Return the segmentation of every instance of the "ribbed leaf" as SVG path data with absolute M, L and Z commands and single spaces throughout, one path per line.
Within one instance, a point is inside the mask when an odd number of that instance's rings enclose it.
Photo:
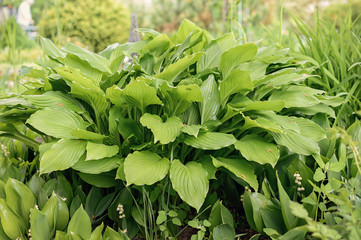
M 112 85 L 114 86 L 107 88 L 106 93 L 106 98 L 110 100 L 112 103 L 118 107 L 121 107 L 126 103 L 123 95 L 123 91 L 116 85 Z
M 242 159 L 229 159 L 220 157 L 216 158 L 212 157 L 213 161 L 213 165 L 218 168 L 223 167 L 227 169 L 238 177 L 245 181 L 246 182 L 256 191 L 258 190 L 258 184 L 257 177 L 254 172 L 253 168 L 251 166 L 246 160 Z
M 163 83 L 161 87 L 161 91 L 166 101 L 164 100 L 167 113 L 171 116 L 178 116 L 184 112 L 188 109 L 192 102 L 202 102 L 202 94 L 198 85 L 194 84 L 186 85 L 180 85 L 176 87 L 170 87 L 167 83 Z
M 219 83 L 220 93 L 220 102 L 224 104 L 227 100 L 232 94 L 239 93 L 245 94 L 246 93 L 253 90 L 253 84 L 251 81 L 249 73 L 238 69 L 234 69 L 236 70 L 231 71 L 229 75 L 222 81 Z
M 146 127 L 150 129 L 154 135 L 154 142 L 155 144 L 158 140 L 161 144 L 167 144 L 174 141 L 180 134 L 181 133 L 182 125 L 182 121 L 177 117 L 173 117 L 169 118 L 163 123 L 162 119 L 157 115 L 153 115 L 148 113 L 145 113 L 140 119 L 141 124 Z
M 99 70 L 99 71 L 111 73 L 109 66 L 110 65 L 109 60 L 105 58 L 100 55 L 94 53 L 80 47 L 71 43 L 69 43 L 64 47 L 64 51 L 65 51 L 74 55 L 87 62 L 94 68 Z
M 246 44 L 240 45 L 232 48 L 222 54 L 221 59 L 220 65 L 223 75 L 223 76 L 227 76 L 232 70 L 242 63 L 245 62 L 252 60 L 255 58 L 257 51 L 257 45 L 253 43 L 248 43 Z
M 284 132 L 284 131 L 281 126 L 274 122 L 262 117 L 259 117 L 255 119 L 251 119 L 250 117 L 244 117 L 245 121 L 245 123 L 243 126 L 243 130 L 244 130 L 255 127 L 262 128 L 270 131 L 279 133 Z
M 235 43 L 235 37 L 233 33 L 229 33 L 217 39 L 213 40 L 207 45 L 205 49 L 204 48 L 205 53 L 197 63 L 197 67 L 198 73 L 207 69 L 211 69 L 220 65 L 221 57 L 222 54 L 226 51 L 233 47 Z
M 186 136 L 184 143 L 191 146 L 199 149 L 210 150 L 217 150 L 222 148 L 227 147 L 235 143 L 236 139 L 233 135 L 229 134 L 222 133 L 216 132 L 207 132 L 203 133 L 200 133 L 197 138 L 193 136 Z
M 165 34 L 162 34 L 157 36 L 147 43 L 142 50 L 143 55 L 144 54 L 148 52 L 149 53 L 153 56 L 158 57 L 163 54 L 169 49 L 172 44 L 172 43 L 169 37 Z
M 139 185 L 151 185 L 163 179 L 167 175 L 169 168 L 169 160 L 149 151 L 143 151 L 141 152 L 137 151 L 131 154 L 130 154 L 125 158 L 124 167 L 124 171 L 126 179 L 128 185 L 132 184 Z
M 260 101 L 252 102 L 246 105 L 245 109 L 241 110 L 244 112 L 244 111 L 259 110 L 268 110 L 277 112 L 282 110 L 285 106 L 285 102 L 282 100 L 276 100 L 274 101 Z
M 198 61 L 204 53 L 205 52 L 200 52 L 189 55 L 188 55 L 174 63 L 168 66 L 160 73 L 154 76 L 154 77 L 166 80 L 170 82 L 173 82 L 176 77 L 183 72 L 191 65 Z
M 288 230 L 290 230 L 296 227 L 298 223 L 299 219 L 293 215 L 291 211 L 290 204 L 291 201 L 287 193 L 284 189 L 277 175 L 277 183 L 279 194 L 281 209 L 284 222 Z
M 106 145 L 98 143 L 88 142 L 87 145 L 86 150 L 87 152 L 85 161 L 92 160 L 96 160 L 104 158 L 112 157 L 119 152 L 119 147 L 115 145 L 111 146 Z
M 118 167 L 121 160 L 119 157 L 115 156 L 113 157 L 100 159 L 95 161 L 87 161 L 83 158 L 80 159 L 72 168 L 78 171 L 89 174 L 99 174 L 104 172 L 108 172 Z
M 273 136 L 276 142 L 281 145 L 285 146 L 291 151 L 300 154 L 304 155 L 308 155 L 319 154 L 320 149 L 316 141 L 313 140 L 304 136 L 292 132 L 288 132 L 283 134 L 276 133 L 272 133 Z
M 54 59 L 60 59 L 65 58 L 66 54 L 57 48 L 52 41 L 46 38 L 40 37 L 40 42 L 42 49 L 45 53 L 45 54 Z
M 204 81 L 201 87 L 201 91 L 203 99 L 202 103 L 200 103 L 201 122 L 202 124 L 210 120 L 216 120 L 217 118 L 217 114 L 219 110 L 220 106 L 220 102 L 218 86 L 215 80 L 213 75 L 210 75 L 206 81 Z
M 268 99 L 272 101 L 277 100 L 281 100 L 285 101 L 285 107 L 289 108 L 294 107 L 308 107 L 313 106 L 320 103 L 320 100 L 313 96 L 308 94 L 305 92 L 297 90 L 289 91 L 291 90 L 283 90 L 285 91 L 274 92 Z
M 194 208 L 198 211 L 204 202 L 206 196 L 208 192 L 209 186 L 207 175 L 207 171 L 203 168 L 201 164 L 194 162 L 188 162 L 185 166 L 178 160 L 174 160 L 171 165 L 170 172 L 170 177 L 174 190 L 176 190 L 179 195 L 181 199 Z
M 69 95 L 63 93 L 61 92 L 49 91 L 41 95 L 24 95 L 24 98 L 30 102 L 34 106 L 41 109 L 45 108 L 58 109 L 63 109 L 75 111 L 75 112 L 80 113 L 85 111 L 82 105 L 77 101 Z
M 302 118 L 290 117 L 291 121 L 293 121 L 299 126 L 301 135 L 312 139 L 312 140 L 319 141 L 325 138 L 326 137 L 325 132 L 319 125 L 312 121 L 308 119 Z
M 102 140 L 107 137 L 106 136 L 96 133 L 80 129 L 76 129 L 71 132 L 72 135 L 79 139 L 90 140 Z
M 58 138 L 73 139 L 78 139 L 73 134 L 72 136 L 72 131 L 78 129 L 86 130 L 86 128 L 89 124 L 86 122 L 78 115 L 74 112 L 66 110 L 62 110 L 44 109 L 45 110 L 40 110 L 31 115 L 27 122 L 29 124 L 40 131 L 48 135 Z
M 71 54 L 67 54 L 66 58 L 65 59 L 65 65 L 70 67 L 72 68 L 79 69 L 81 73 L 92 79 L 94 83 L 98 85 L 101 81 L 102 80 L 103 72 L 99 71 L 99 70 L 94 68 L 86 61 L 82 60 L 78 57 L 75 55 Z
M 158 97 L 154 88 L 146 84 L 144 81 L 136 80 L 136 81 L 129 83 L 124 90 L 118 89 L 120 90 L 113 89 L 114 91 L 118 91 L 117 95 L 121 95 L 124 100 L 124 102 L 130 105 L 134 106 L 138 108 L 142 111 L 144 112 L 145 108 L 150 105 L 156 104 L 161 105 L 162 103 L 160 99 Z
M 86 142 L 81 141 L 77 140 L 69 140 L 61 139 L 51 147 L 51 149 L 45 152 L 40 160 L 40 173 L 42 174 L 60 170 L 64 170 L 69 168 L 73 166 L 80 158 L 84 154 L 86 147 Z
M 202 126 L 200 125 L 186 125 L 182 127 L 181 131 L 189 135 L 191 135 L 197 138 L 200 130 Z
M 106 111 L 108 107 L 108 102 L 106 101 L 105 94 L 99 87 L 86 87 L 76 82 L 73 82 L 71 86 L 71 94 L 75 97 L 80 99 L 90 104 L 94 110 L 97 114 L 105 114 Z
M 246 158 L 247 160 L 256 162 L 260 164 L 264 164 L 269 163 L 274 167 L 278 160 L 280 155 L 280 153 L 276 145 L 272 143 L 267 142 L 262 138 L 256 135 L 248 135 L 243 138 L 235 143 L 235 148 L 241 152 L 242 156 Z

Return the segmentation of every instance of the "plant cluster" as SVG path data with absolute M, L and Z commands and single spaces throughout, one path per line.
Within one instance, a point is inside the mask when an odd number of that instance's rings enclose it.
M 23 220 L 33 213 L 30 226 L 16 221 L 18 237 L 23 238 L 29 228 L 34 235 L 40 222 L 50 229 L 44 239 L 91 239 L 101 239 L 103 224 L 107 226 L 103 239 L 131 239 L 137 236 L 147 239 L 177 239 L 187 229 L 191 229 L 191 239 L 234 239 L 242 235 L 238 211 L 243 211 L 250 227 L 260 233 L 275 239 L 304 239 L 308 231 L 316 237 L 330 238 L 359 236 L 360 217 L 358 209 L 360 192 L 358 190 L 361 158 L 359 154 L 361 125 L 357 120 L 346 129 L 330 127 L 338 119 L 335 109 L 346 102 L 342 95 L 328 96 L 324 90 L 307 85 L 315 70 L 290 55 L 287 50 L 255 43 L 241 43 L 232 33 L 216 38 L 190 21 L 184 20 L 173 38 L 153 30 L 139 29 L 145 35 L 141 42 L 111 45 L 97 55 L 71 43 L 59 50 L 49 39 L 41 38 L 41 45 L 47 57 L 37 63 L 41 68 L 22 68 L 22 75 L 33 79 L 25 82 L 26 92 L 0 98 L 0 136 L 14 138 L 3 149 L 14 149 L 3 156 L 3 165 L 8 173 L 0 186 L 17 185 L 35 201 L 12 206 L 7 194 L 1 195 L 3 206 L 11 208 L 14 218 Z M 56 209 L 46 207 L 48 203 L 65 209 L 62 214 L 70 216 L 70 221 L 63 221 L 58 229 Z M 14 157 L 23 143 L 27 146 L 27 154 L 19 158 Z M 30 190 L 20 183 L 12 178 L 25 182 Z M 340 229 L 337 225 L 347 226 Z

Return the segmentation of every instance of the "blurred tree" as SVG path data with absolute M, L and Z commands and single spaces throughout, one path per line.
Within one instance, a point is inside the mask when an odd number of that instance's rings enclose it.
M 42 15 L 41 19 L 38 25 L 40 34 L 49 38 L 63 38 L 57 40 L 70 40 L 79 44 L 84 45 L 97 52 L 101 51 L 108 45 L 116 42 L 123 43 L 128 40 L 130 23 L 130 16 L 128 11 L 122 4 L 114 2 L 113 0 L 63 0 L 52 6 L 47 12 L 47 14 Z

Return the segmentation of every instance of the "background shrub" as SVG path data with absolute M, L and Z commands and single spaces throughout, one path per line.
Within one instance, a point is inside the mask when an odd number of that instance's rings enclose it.
M 102 50 L 108 45 L 117 42 L 123 43 L 127 41 L 130 24 L 130 19 L 128 11 L 122 5 L 111 0 L 66 0 L 68 1 L 61 1 L 59 14 L 58 16 L 56 5 L 52 6 L 42 17 L 38 25 L 40 34 L 46 37 L 54 37 L 58 27 L 57 22 L 61 23 L 61 28 L 63 36 L 69 38 L 73 41 L 78 41 L 92 50 L 98 52 Z

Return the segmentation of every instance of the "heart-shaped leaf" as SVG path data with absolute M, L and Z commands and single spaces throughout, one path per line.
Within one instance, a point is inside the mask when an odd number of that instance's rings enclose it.
M 209 184 L 207 176 L 207 171 L 203 168 L 201 164 L 194 162 L 188 162 L 185 166 L 178 160 L 174 160 L 171 165 L 170 172 L 170 177 L 173 187 L 177 192 L 183 201 L 187 203 L 198 211 L 202 205 L 208 192 Z
M 186 136 L 184 143 L 185 143 L 190 146 L 201 149 L 208 150 L 217 150 L 222 148 L 227 147 L 235 143 L 236 139 L 232 134 L 228 134 L 216 132 L 207 132 L 203 133 L 200 133 L 197 138 L 193 136 Z
M 73 139 L 78 139 L 71 132 L 77 129 L 87 130 L 85 129 L 89 124 L 86 122 L 78 115 L 74 112 L 66 110 L 43 109 L 45 110 L 40 110 L 31 115 L 27 122 L 29 124 L 40 131 L 48 135 L 58 138 Z
M 244 94 L 248 92 L 253 90 L 253 84 L 250 78 L 250 74 L 247 72 L 237 69 L 235 69 L 222 81 L 219 83 L 220 93 L 220 101 L 223 105 L 228 99 L 230 95 L 237 93 L 242 93 Z
M 149 151 L 137 151 L 131 154 L 130 154 L 125 158 L 124 167 L 124 171 L 126 179 L 128 185 L 132 184 L 139 185 L 151 185 L 163 179 L 167 175 L 169 168 L 169 160 Z
M 115 145 L 111 146 L 106 145 L 98 143 L 88 142 L 87 145 L 86 150 L 87 152 L 85 161 L 92 160 L 94 160 L 111 157 L 118 153 L 119 149 L 119 147 Z
M 84 154 L 86 147 L 86 142 L 75 140 L 71 140 L 61 139 L 51 147 L 51 149 L 46 151 L 43 155 L 40 161 L 40 174 L 48 173 L 54 171 L 67 169 L 73 166 L 80 158 Z
M 141 124 L 146 127 L 150 129 L 154 135 L 154 142 L 155 144 L 158 140 L 161 144 L 167 144 L 171 142 L 175 142 L 173 141 L 180 135 L 182 127 L 182 123 L 181 119 L 177 117 L 173 117 L 169 118 L 163 123 L 162 119 L 157 115 L 153 115 L 148 113 L 145 113 L 140 119 Z
M 235 143 L 235 148 L 239 150 L 244 158 L 245 157 L 248 161 L 253 161 L 262 164 L 270 163 L 274 167 L 278 160 L 280 153 L 276 145 L 272 143 L 267 142 L 262 138 L 256 135 L 248 135 L 243 138 Z

